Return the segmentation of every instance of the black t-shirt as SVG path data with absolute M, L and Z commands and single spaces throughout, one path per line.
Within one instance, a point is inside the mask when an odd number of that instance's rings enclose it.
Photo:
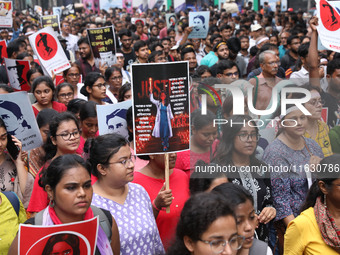
M 298 59 L 294 59 L 289 53 L 289 51 L 282 57 L 281 62 L 281 66 L 285 71 L 292 66 L 294 66 L 297 60 Z
M 129 53 L 123 53 L 125 59 L 124 62 L 124 70 L 126 70 L 127 66 L 131 65 L 134 61 L 135 63 L 136 57 L 136 56 L 133 50 Z
M 321 98 L 324 102 L 324 106 L 323 107 L 328 109 L 327 119 L 327 123 L 329 127 L 333 127 L 338 125 L 340 123 L 338 123 L 340 115 L 340 102 L 334 97 L 328 93 L 326 92 L 321 92 Z

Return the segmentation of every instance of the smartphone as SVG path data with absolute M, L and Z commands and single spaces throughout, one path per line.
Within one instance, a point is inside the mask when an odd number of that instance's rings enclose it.
M 18 156 L 20 151 L 19 149 L 14 143 L 10 134 L 7 134 L 7 150 L 14 161 L 15 160 L 16 160 Z

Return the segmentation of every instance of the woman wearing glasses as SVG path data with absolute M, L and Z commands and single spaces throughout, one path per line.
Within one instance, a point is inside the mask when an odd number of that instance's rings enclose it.
M 255 230 L 258 224 L 258 218 L 255 211 L 253 197 L 250 193 L 241 186 L 230 183 L 224 183 L 214 188 L 213 191 L 221 194 L 227 203 L 231 207 L 235 214 L 237 224 L 238 234 L 245 238 L 241 248 L 237 253 L 239 255 L 271 255 L 272 252 L 267 243 L 254 238 Z
M 104 78 L 104 76 L 97 72 L 91 72 L 86 75 L 86 76 L 84 84 L 80 91 L 82 94 L 88 98 L 88 101 L 93 101 L 100 105 L 104 105 L 107 104 L 103 101 L 106 97 L 106 82 Z
M 317 142 L 322 149 L 322 151 L 325 157 L 329 156 L 333 154 L 330 140 L 329 135 L 329 130 L 328 126 L 321 118 L 322 108 L 324 103 L 321 99 L 320 93 L 318 88 L 312 87 L 311 85 L 301 86 L 301 87 L 309 90 L 311 94 L 311 98 L 308 102 L 304 104 L 304 107 L 312 114 L 308 116 L 307 115 L 306 131 L 304 135 L 306 138 L 310 138 Z
M 107 97 L 106 97 L 105 101 L 112 104 L 117 103 L 119 90 L 122 86 L 122 84 L 123 78 L 121 69 L 115 66 L 113 66 L 111 67 L 106 69 L 105 73 L 105 77 L 106 81 L 108 84 L 109 85 L 107 89 L 106 88 L 106 93 Z
M 56 97 L 58 101 L 58 102 L 63 103 L 67 108 L 68 103 L 73 99 L 74 99 L 74 93 L 75 93 L 74 89 L 72 85 L 66 82 L 64 82 L 56 87 Z
M 46 153 L 44 160 L 45 164 L 40 170 L 35 179 L 33 189 L 32 195 L 30 201 L 27 211 L 33 213 L 38 212 L 42 210 L 47 206 L 49 201 L 46 193 L 43 188 L 39 186 L 39 181 L 44 169 L 46 169 L 51 161 L 59 156 L 67 154 L 75 154 L 79 146 L 80 142 L 80 136 L 79 125 L 77 120 L 73 114 L 67 112 L 56 114 L 56 116 L 51 120 L 49 127 L 49 137 L 47 137 L 47 140 L 43 147 L 43 148 Z
M 80 82 L 79 84 L 80 74 L 80 68 L 76 63 L 72 63 L 70 68 L 64 71 L 63 74 L 64 81 L 72 85 L 72 86 L 74 90 L 74 98 L 81 98 L 84 96 L 80 94 L 80 88 L 82 84 Z
M 35 79 L 32 85 L 32 92 L 36 98 L 36 102 L 32 106 L 35 116 L 43 109 L 49 108 L 52 109 L 56 110 L 58 112 L 63 112 L 67 110 L 66 106 L 64 104 L 54 101 L 54 97 L 55 87 L 53 82 L 52 79 L 46 76 L 42 76 Z
M 164 254 L 164 249 L 159 234 L 153 213 L 151 202 L 148 194 L 142 186 L 131 182 L 134 178 L 135 155 L 132 156 L 128 142 L 124 137 L 116 134 L 107 134 L 89 141 L 89 157 L 88 161 L 94 175 L 99 179 L 93 186 L 94 193 L 93 197 L 92 204 L 98 207 L 110 211 L 117 223 L 120 237 L 120 248 L 121 254 Z
M 254 121 L 247 115 L 234 115 L 228 119 L 228 124 L 224 125 L 222 132 L 222 138 L 217 148 L 213 161 L 222 167 L 226 167 L 231 170 L 226 172 L 229 182 L 243 186 L 253 196 L 255 212 L 258 216 L 260 227 L 256 230 L 260 240 L 268 241 L 269 230 L 266 224 L 276 217 L 276 211 L 273 207 L 271 193 L 271 185 L 269 177 L 263 170 L 262 166 L 266 165 L 255 157 L 257 144 L 259 137 L 258 130 Z
M 267 147 L 264 152 L 263 161 L 271 167 L 275 167 L 278 171 L 271 171 L 271 175 L 272 193 L 274 205 L 277 211 L 277 215 L 275 220 L 276 229 L 278 233 L 280 247 L 283 243 L 283 237 L 286 227 L 300 212 L 301 206 L 306 197 L 307 192 L 312 183 L 311 169 L 313 171 L 313 166 L 317 165 L 323 157 L 322 149 L 313 139 L 303 137 L 306 130 L 307 118 L 305 114 L 294 105 L 287 105 L 286 115 L 280 115 L 280 124 L 282 127 L 279 131 L 277 138 L 270 144 Z
M 243 236 L 239 236 L 236 224 L 235 214 L 230 206 L 220 194 L 211 192 L 212 193 L 200 193 L 190 198 L 185 204 L 180 216 L 180 218 L 177 226 L 176 237 L 173 244 L 169 249 L 167 253 L 169 255 L 200 255 L 215 254 L 236 255 L 238 251 L 242 246 L 244 238 Z

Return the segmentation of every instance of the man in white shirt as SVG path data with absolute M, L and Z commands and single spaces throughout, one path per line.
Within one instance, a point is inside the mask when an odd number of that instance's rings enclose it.
M 72 35 L 71 32 L 71 27 L 69 22 L 65 20 L 64 19 L 61 23 L 61 36 L 67 40 L 67 50 L 69 50 L 73 52 L 75 55 L 78 49 L 77 43 L 79 39 L 78 36 Z

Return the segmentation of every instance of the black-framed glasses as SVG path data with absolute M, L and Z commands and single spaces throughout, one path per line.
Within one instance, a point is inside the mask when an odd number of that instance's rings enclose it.
M 75 95 L 74 94 L 73 92 L 68 92 L 70 93 L 64 93 L 57 95 L 62 98 L 67 98 L 65 97 L 69 98 Z
M 134 165 L 136 161 L 136 157 L 138 156 L 134 155 L 131 155 L 131 157 L 121 161 L 115 162 L 110 162 L 106 164 L 121 164 L 126 168 L 128 168 L 131 161 Z
M 60 136 L 64 141 L 67 141 L 71 139 L 71 136 L 74 136 L 74 138 L 79 138 L 80 136 L 80 131 L 79 130 L 69 133 L 56 134 L 56 136 Z
M 239 72 L 237 72 L 231 73 L 233 72 L 229 73 L 223 74 L 228 77 L 234 77 L 232 76 L 237 77 L 239 76 Z
M 204 240 L 199 239 L 199 241 L 210 245 L 211 249 L 211 250 L 214 254 L 218 254 L 222 253 L 225 249 L 226 245 L 229 244 L 230 248 L 233 250 L 239 250 L 242 246 L 245 238 L 244 236 L 236 235 L 235 235 L 227 241 L 222 239 L 214 240 L 210 241 Z
M 97 84 L 92 86 L 94 87 L 98 87 L 99 89 L 106 88 L 106 84 L 104 83 L 102 84 Z
M 242 142 L 245 142 L 249 140 L 250 137 L 251 139 L 251 141 L 258 141 L 260 139 L 260 135 L 256 133 L 242 133 L 237 135 Z

